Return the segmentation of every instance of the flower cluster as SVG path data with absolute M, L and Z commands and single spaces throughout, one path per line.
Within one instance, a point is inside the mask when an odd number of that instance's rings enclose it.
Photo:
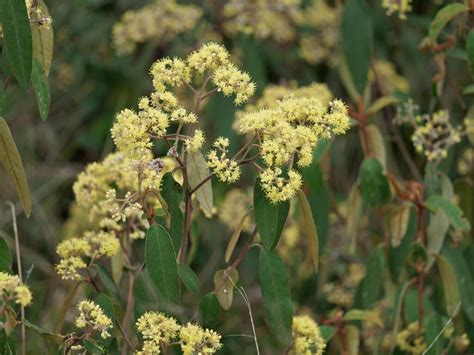
M 349 120 L 347 108 L 343 102 L 339 100 L 328 101 L 328 96 L 324 94 L 321 99 L 315 96 L 297 96 L 289 95 L 278 101 L 269 108 L 263 108 L 257 111 L 243 113 L 238 122 L 238 131 L 242 134 L 255 132 L 259 138 L 260 155 L 265 165 L 260 174 L 260 180 L 267 197 L 273 202 L 288 200 L 295 194 L 301 184 L 301 175 L 292 167 L 295 160 L 299 167 L 305 167 L 311 164 L 313 152 L 318 142 L 346 132 L 349 127 Z
M 208 165 L 213 171 L 216 175 L 220 181 L 232 183 L 237 181 L 240 177 L 240 169 L 236 161 L 232 159 L 227 158 L 228 148 L 230 143 L 228 138 L 219 137 L 214 143 L 213 146 L 216 150 L 210 150 L 207 156 L 208 160 Z
M 420 354 L 427 348 L 427 344 L 425 342 L 423 334 L 425 333 L 423 328 L 421 333 L 419 330 L 419 325 L 418 321 L 409 324 L 408 326 L 397 334 L 396 342 L 400 349 L 406 352 L 416 354 Z
M 114 25 L 112 33 L 114 45 L 118 52 L 123 53 L 133 53 L 138 43 L 153 42 L 159 45 L 169 42 L 177 36 L 193 29 L 197 22 L 202 17 L 202 11 L 198 6 L 180 4 L 174 0 L 154 0 L 151 4 L 147 5 L 140 9 L 127 11 L 122 17 L 120 21 Z
M 0 300 L 0 304 L 2 307 L 11 301 L 22 306 L 28 306 L 32 300 L 32 296 L 31 292 L 27 286 L 21 282 L 20 278 L 16 275 L 11 275 L 4 272 L 0 272 Z
M 365 268 L 363 264 L 351 263 L 348 267 L 347 271 L 342 277 L 340 282 L 328 282 L 323 285 L 322 290 L 328 302 L 344 307 L 348 307 L 352 306 L 354 300 L 355 290 L 358 285 L 365 275 Z
M 79 314 L 75 322 L 76 328 L 83 329 L 91 334 L 96 332 L 100 332 L 101 337 L 104 339 L 110 337 L 109 328 L 110 330 L 113 326 L 112 320 L 104 314 L 104 312 L 100 306 L 93 302 L 88 300 L 82 300 L 78 305 Z
M 325 0 L 315 0 L 304 11 L 299 24 L 304 30 L 299 40 L 300 50 L 301 57 L 309 63 L 314 64 L 318 64 L 322 62 L 327 62 L 332 65 L 336 64 L 337 52 L 338 45 L 340 41 L 340 35 L 339 31 L 341 19 L 341 11 L 339 7 L 333 7 L 328 5 Z
M 103 256 L 110 257 L 114 256 L 120 249 L 120 242 L 114 233 L 102 231 L 99 232 L 87 231 L 82 238 L 73 238 L 62 241 L 57 248 L 57 252 L 61 259 L 56 268 L 59 275 L 65 280 L 81 280 L 80 270 L 85 269 L 87 265 L 83 258 L 89 258 L 93 261 Z
M 406 19 L 406 13 L 410 12 L 412 8 L 411 5 L 411 0 L 382 0 L 382 6 L 386 11 L 387 15 L 391 15 L 394 13 L 398 12 L 399 16 L 399 18 L 403 20 Z
M 271 38 L 278 42 L 286 42 L 291 40 L 296 36 L 295 25 L 301 18 L 301 8 L 302 0 L 231 0 L 226 2 L 223 11 L 225 21 L 224 25 L 226 32 L 233 34 L 241 32 L 248 34 L 254 34 L 257 38 L 264 39 Z
M 438 161 L 447 157 L 448 151 L 450 147 L 461 141 L 461 128 L 452 126 L 448 111 L 444 110 L 438 111 L 431 114 L 414 114 L 417 107 L 409 102 L 406 103 L 402 113 L 397 115 L 396 120 L 399 123 L 408 122 L 413 126 L 414 130 L 411 139 L 417 152 L 422 153 L 426 156 L 429 161 Z
M 309 355 L 314 354 L 319 355 L 323 354 L 326 346 L 319 327 L 315 321 L 310 317 L 306 315 L 302 315 L 293 317 L 292 330 L 293 344 L 289 354 L 304 354 Z
M 183 326 L 179 325 L 175 319 L 158 312 L 147 312 L 139 318 L 136 324 L 137 331 L 143 336 L 143 345 L 142 350 L 138 351 L 137 354 L 160 354 L 162 349 L 172 342 L 177 340 L 181 347 L 182 353 L 186 355 L 197 354 L 213 354 L 222 347 L 220 340 L 221 336 L 213 330 L 203 329 L 198 325 L 190 323 Z

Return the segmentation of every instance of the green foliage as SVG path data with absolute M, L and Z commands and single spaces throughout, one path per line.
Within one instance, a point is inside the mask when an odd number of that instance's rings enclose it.
M 360 168 L 359 174 L 361 195 L 366 205 L 370 207 L 379 207 L 390 201 L 390 189 L 388 180 L 383 173 L 383 168 L 379 161 L 373 158 L 365 159 Z
M 11 268 L 12 264 L 12 260 L 9 248 L 4 238 L 0 236 L 0 271 L 8 272 Z

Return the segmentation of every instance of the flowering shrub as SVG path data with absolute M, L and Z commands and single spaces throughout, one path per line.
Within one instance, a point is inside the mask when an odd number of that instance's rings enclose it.
M 0 16 L 2 49 L 0 105 L 0 122 L 0 161 L 9 178 L 0 193 L 16 191 L 22 208 L 9 201 L 7 219 L 0 220 L 0 354 L 39 352 L 71 354 L 212 354 L 216 353 L 297 354 L 440 354 L 473 353 L 474 299 L 472 222 L 474 30 L 469 25 L 474 12 L 474 1 L 428 4 L 409 1 L 317 0 L 199 1 L 149 0 L 129 8 L 121 2 L 54 2 L 34 1 L 0 0 Z M 40 144 L 22 136 L 9 118 L 28 110 L 31 95 L 23 90 L 31 83 L 43 127 L 57 127 L 53 142 L 38 128 Z M 29 160 L 45 159 L 46 171 L 62 156 L 74 163 L 66 180 L 72 183 L 52 194 L 45 183 L 38 188 Z M 42 196 L 62 195 L 52 207 L 60 221 L 54 224 Z M 71 41 L 82 50 L 77 56 L 69 54 Z M 94 29 L 81 23 L 93 15 Z M 77 9 L 80 22 L 69 19 Z M 74 126 L 67 116 L 81 117 Z M 53 46 L 57 48 L 52 67 Z

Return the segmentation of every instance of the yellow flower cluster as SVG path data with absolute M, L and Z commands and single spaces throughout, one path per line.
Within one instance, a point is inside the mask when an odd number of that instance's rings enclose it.
M 129 53 L 133 52 L 139 43 L 150 42 L 161 45 L 171 41 L 177 36 L 193 29 L 197 22 L 202 17 L 202 11 L 198 6 L 180 4 L 175 0 L 153 0 L 152 4 L 147 5 L 140 9 L 127 11 L 122 17 L 120 21 L 114 25 L 112 33 L 113 41 L 114 45 L 118 52 L 123 53 Z
M 142 350 L 137 352 L 138 355 L 156 354 L 160 354 L 160 348 L 163 344 L 165 346 L 171 342 L 178 334 L 180 327 L 174 318 L 168 317 L 161 313 L 155 312 L 147 312 L 138 319 L 136 323 L 136 328 L 143 338 L 143 345 Z
M 280 100 L 271 108 L 264 108 L 254 112 L 247 112 L 242 114 L 238 122 L 238 131 L 242 134 L 254 132 L 258 135 L 260 143 L 260 155 L 265 164 L 265 168 L 260 173 L 261 186 L 269 199 L 273 202 L 288 200 L 294 195 L 301 185 L 301 176 L 297 171 L 292 169 L 293 162 L 297 158 L 297 165 L 302 168 L 311 164 L 313 152 L 318 142 L 346 132 L 349 127 L 349 120 L 347 108 L 343 102 L 339 100 L 327 101 L 327 94 L 321 98 L 310 96 L 287 96 Z M 283 173 L 288 168 L 287 174 Z
M 310 317 L 306 315 L 302 315 L 293 317 L 292 329 L 293 345 L 290 351 L 290 354 L 299 355 L 320 355 L 324 353 L 326 345 L 320 331 L 320 329 L 316 322 Z
M 406 13 L 410 12 L 412 9 L 411 4 L 411 0 L 382 0 L 382 6 L 386 11 L 387 15 L 391 15 L 394 13 L 398 12 L 399 16 L 399 18 L 403 20 L 406 19 Z
M 196 129 L 194 133 L 194 136 L 190 138 L 185 141 L 185 149 L 187 152 L 192 154 L 197 152 L 203 147 L 205 140 L 204 132 L 200 129 Z
M 91 262 L 103 256 L 110 257 L 114 256 L 120 249 L 120 242 L 114 233 L 102 231 L 97 232 L 91 231 L 87 231 L 82 238 L 73 238 L 62 241 L 57 248 L 57 252 L 61 259 L 56 268 L 58 274 L 65 280 L 81 280 L 80 270 L 85 269 L 87 265 L 83 258 L 90 258 Z
M 423 336 L 424 332 L 423 328 L 421 334 L 419 332 L 419 325 L 418 321 L 411 323 L 404 329 L 397 334 L 396 342 L 399 348 L 404 351 L 409 353 L 416 354 L 420 354 L 424 352 L 427 347 Z
M 104 339 L 110 337 L 109 328 L 110 330 L 113 326 L 112 320 L 104 314 L 104 312 L 100 306 L 93 302 L 88 300 L 82 300 L 78 305 L 79 314 L 75 322 L 76 327 L 80 329 L 84 329 L 91 333 L 96 332 L 100 332 L 101 337 Z
M 331 65 L 337 64 L 337 50 L 340 39 L 340 29 L 341 13 L 340 8 L 329 6 L 325 0 L 315 0 L 304 11 L 299 25 L 305 29 L 301 36 L 299 41 L 301 57 L 311 64 L 317 64 L 325 62 Z
M 181 348 L 184 355 L 201 354 L 212 354 L 218 351 L 222 346 L 220 341 L 221 337 L 218 333 L 212 330 L 208 329 L 202 329 L 199 325 L 188 323 L 181 327 L 179 333 Z
M 0 272 L 0 299 L 3 303 L 3 306 L 0 301 L 1 308 L 9 302 L 13 301 L 17 304 L 19 304 L 22 306 L 26 306 L 30 304 L 32 300 L 32 296 L 31 292 L 27 286 L 21 282 L 20 278 L 16 275 L 11 275 L 4 272 Z
M 302 0 L 231 0 L 224 3 L 223 15 L 225 20 L 224 25 L 226 32 L 233 34 L 241 32 L 248 34 L 252 34 L 261 39 L 272 39 L 278 42 L 286 42 L 291 40 L 296 36 L 295 25 L 299 20 L 301 16 L 301 8 Z
M 344 307 L 349 307 L 353 304 L 355 289 L 358 285 L 365 275 L 365 268 L 363 264 L 351 263 L 348 267 L 347 271 L 343 275 L 341 281 L 337 283 L 335 282 L 329 282 L 323 285 L 322 290 L 328 302 Z
M 214 150 L 210 150 L 207 156 L 208 161 L 208 165 L 213 171 L 216 175 L 220 181 L 232 183 L 237 181 L 240 177 L 240 168 L 235 160 L 227 158 L 228 148 L 230 143 L 228 138 L 219 137 L 213 144 Z
M 190 323 L 183 326 L 179 325 L 175 319 L 158 312 L 147 312 L 138 319 L 136 323 L 137 331 L 143 336 L 143 345 L 142 349 L 136 353 L 140 355 L 151 354 L 160 354 L 162 349 L 172 342 L 177 340 L 184 355 L 199 354 L 213 354 L 223 346 L 220 342 L 221 336 L 213 330 L 203 329 L 198 325 Z

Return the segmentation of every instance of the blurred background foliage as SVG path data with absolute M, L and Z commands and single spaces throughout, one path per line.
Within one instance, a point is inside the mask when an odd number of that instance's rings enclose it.
M 40 120 L 32 90 L 25 92 L 17 85 L 11 84 L 6 93 L 7 109 L 4 116 L 9 124 L 25 165 L 33 201 L 33 214 L 26 220 L 17 204 L 18 224 L 22 247 L 24 269 L 28 270 L 28 281 L 34 294 L 34 304 L 28 311 L 28 319 L 48 329 L 53 328 L 69 285 L 58 278 L 54 270 L 58 258 L 55 251 L 58 242 L 80 228 L 67 221 L 73 207 L 72 183 L 86 164 L 103 158 L 114 149 L 110 129 L 116 113 L 126 107 L 134 107 L 137 100 L 152 89 L 148 72 L 152 62 L 164 56 L 183 56 L 210 39 L 222 42 L 256 81 L 258 96 L 268 84 L 290 84 L 307 85 L 315 81 L 327 84 L 335 96 L 344 100 L 356 111 L 359 104 L 342 79 L 344 67 L 339 29 L 341 15 L 334 16 L 336 39 L 321 59 L 315 59 L 304 52 L 325 46 L 309 42 L 303 49 L 301 39 L 322 29 L 309 22 L 295 28 L 294 37 L 284 41 L 224 30 L 222 22 L 222 4 L 219 0 L 181 2 L 197 5 L 204 13 L 192 30 L 177 35 L 169 41 L 149 40 L 139 44 L 131 53 L 118 53 L 113 42 L 113 28 L 126 11 L 141 8 L 150 2 L 143 0 L 47 0 L 54 31 L 54 57 L 49 78 L 52 99 L 49 117 L 45 123 Z M 355 292 L 359 282 L 378 283 L 386 296 L 380 307 L 392 310 L 381 314 L 387 325 L 385 330 L 363 325 L 360 349 L 362 353 L 383 352 L 384 334 L 389 333 L 394 305 L 407 277 L 402 275 L 414 273 L 407 265 L 407 257 L 417 232 L 412 209 L 403 241 L 398 247 L 380 248 L 387 232 L 381 212 L 375 209 L 360 216 L 355 240 L 347 231 L 351 210 L 350 190 L 357 179 L 364 154 L 357 129 L 352 129 L 347 135 L 321 147 L 317 163 L 303 172 L 320 240 L 321 271 L 317 276 L 312 273 L 301 230 L 300 211 L 291 211 L 293 217 L 285 229 L 279 249 L 289 269 L 294 303 L 319 320 L 334 318 L 334 313 L 352 308 L 371 308 L 380 298 L 378 292 L 370 305 L 362 305 L 361 296 Z M 432 112 L 441 108 L 449 111 L 453 125 L 461 124 L 468 112 L 472 115 L 472 96 L 463 95 L 461 90 L 473 81 L 468 72 L 464 38 L 472 23 L 472 14 L 453 20 L 441 37 L 448 41 L 451 35 L 458 39 L 453 46 L 444 51 L 442 91 L 434 80 L 441 70 L 433 53 L 420 50 L 419 45 L 426 36 L 432 19 L 441 7 L 453 1 L 414 1 L 406 20 L 400 20 L 396 15 L 388 16 L 379 1 L 368 1 L 373 30 L 372 66 L 378 67 L 382 86 L 367 93 L 366 104 L 374 102 L 376 98 L 396 92 L 405 99 L 409 97 L 425 112 Z M 416 152 L 410 141 L 411 128 L 394 126 L 395 108 L 375 113 L 371 120 L 381 132 L 381 143 L 386 149 L 388 170 L 400 180 L 419 180 L 427 163 L 424 157 Z M 198 218 L 193 226 L 194 236 L 192 265 L 201 280 L 203 292 L 212 290 L 213 271 L 223 266 L 223 254 L 232 230 L 222 215 L 219 222 Z M 451 149 L 439 168 L 452 180 L 461 207 L 472 225 L 472 146 L 466 138 Z M 277 342 L 269 336 L 261 314 L 259 289 L 256 283 L 257 250 L 252 250 L 240 268 L 240 284 L 245 285 L 254 311 L 261 348 L 271 349 Z M 231 135 L 235 111 L 231 100 L 218 95 L 208 101 L 203 119 L 207 136 Z M 233 307 L 221 316 L 217 328 L 221 334 L 251 333 L 244 301 L 236 293 Z M 439 282 L 433 282 L 426 289 L 423 299 L 425 315 L 435 314 L 441 325 L 450 315 L 445 310 L 443 290 Z M 474 247 L 470 232 L 463 239 L 445 238 L 454 261 L 461 254 L 466 273 L 474 274 Z M 224 338 L 224 353 L 250 353 L 254 352 L 252 338 Z M 411 288 L 406 292 L 403 318 L 406 324 L 417 319 L 417 291 Z M 12 247 L 12 221 L 9 209 L 2 205 L 0 219 L 0 231 Z M 0 195 L 3 200 L 17 201 L 11 181 L 0 171 Z M 459 318 L 456 328 L 466 330 L 474 343 L 474 318 Z M 31 331 L 28 347 L 47 354 L 47 345 Z M 218 184 L 215 205 L 219 208 L 229 187 Z M 197 310 L 198 304 L 195 299 L 185 299 L 190 308 Z M 238 184 L 244 189 L 254 181 L 247 177 Z M 413 161 L 407 164 L 403 149 Z M 375 88 L 373 72 L 368 79 Z M 304 0 L 304 6 L 311 7 L 311 0 Z M 384 265 L 391 272 L 383 277 Z M 336 354 L 339 348 L 335 345 L 329 348 Z M 329 6 L 342 5 L 343 1 L 336 1 Z M 368 271 L 373 279 L 364 278 Z M 430 276 L 439 281 L 439 274 Z M 231 215 L 227 221 L 239 218 Z

